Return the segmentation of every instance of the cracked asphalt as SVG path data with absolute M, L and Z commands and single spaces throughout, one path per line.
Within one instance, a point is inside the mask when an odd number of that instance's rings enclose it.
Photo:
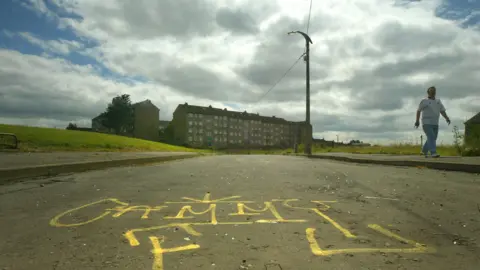
M 437 171 L 424 169 L 352 164 L 290 156 L 212 156 L 168 162 L 155 165 L 119 168 L 37 179 L 0 187 L 0 269 L 154 269 L 210 269 L 214 270 L 261 269 L 273 270 L 300 269 L 480 269 L 480 176 L 473 174 Z

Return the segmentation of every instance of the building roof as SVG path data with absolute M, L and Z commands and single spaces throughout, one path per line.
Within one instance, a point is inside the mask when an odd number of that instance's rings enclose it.
M 102 118 L 105 118 L 105 113 L 103 112 L 101 113 L 92 119 L 92 120 L 96 121 L 94 120 L 98 120 Z
M 480 112 L 478 113 L 474 116 L 465 122 L 465 124 L 480 124 Z
M 234 118 L 249 120 L 254 120 L 272 123 L 292 123 L 282 118 L 279 118 L 274 116 L 270 117 L 265 116 L 261 116 L 257 113 L 249 113 L 245 111 L 243 112 L 233 111 L 229 111 L 226 109 L 213 108 L 212 106 L 206 107 L 198 106 L 194 105 L 190 105 L 187 103 L 178 105 L 176 110 L 181 109 L 185 109 L 187 113 L 191 113 L 208 115 L 225 116 L 229 117 Z
M 158 109 L 160 109 L 152 103 L 149 99 L 147 99 L 145 100 L 140 102 L 134 103 L 133 102 L 132 107 L 134 107 L 144 105 L 149 105 L 153 106 Z

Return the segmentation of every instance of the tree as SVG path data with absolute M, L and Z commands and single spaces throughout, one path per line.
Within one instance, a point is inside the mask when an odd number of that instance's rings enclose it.
M 160 131 L 160 140 L 163 142 L 173 143 L 174 141 L 174 128 L 172 123 L 169 123 L 167 127 L 164 130 Z
M 76 130 L 78 128 L 76 124 L 72 123 L 69 123 L 66 129 L 69 130 Z
M 106 127 L 114 130 L 116 134 L 125 133 L 129 133 L 133 131 L 133 107 L 131 103 L 130 97 L 127 93 L 112 99 L 112 102 L 108 105 L 107 109 L 103 115 L 104 119 L 102 124 Z

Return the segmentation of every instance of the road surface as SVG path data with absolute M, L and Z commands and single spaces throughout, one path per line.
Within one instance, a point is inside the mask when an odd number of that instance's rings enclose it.
M 247 269 L 271 270 L 346 269 L 480 269 L 480 225 L 479 176 L 474 174 L 445 172 L 423 169 L 351 164 L 289 156 L 211 156 L 170 162 L 157 165 L 119 168 L 40 179 L 0 187 L 0 269 L 151 269 L 155 270 L 188 269 L 228 270 Z

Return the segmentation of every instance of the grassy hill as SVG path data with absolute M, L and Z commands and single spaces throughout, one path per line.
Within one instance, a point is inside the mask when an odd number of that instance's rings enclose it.
M 196 149 L 192 149 L 161 143 L 126 137 L 114 135 L 91 132 L 83 131 L 77 131 L 60 129 L 44 128 L 0 124 L 0 133 L 13 133 L 17 135 L 19 142 L 19 147 L 20 151 L 145 151 L 192 152 L 200 152 Z

